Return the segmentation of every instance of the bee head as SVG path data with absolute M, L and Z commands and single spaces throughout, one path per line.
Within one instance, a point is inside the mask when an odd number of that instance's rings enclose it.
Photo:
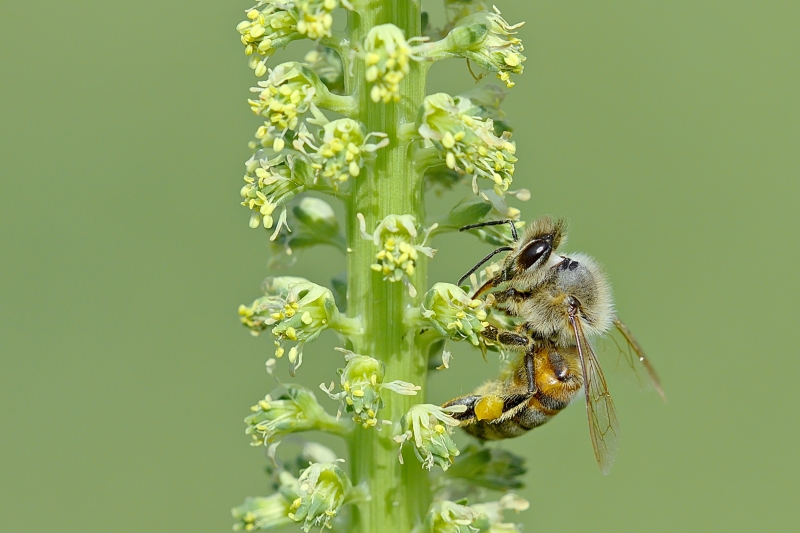
M 551 255 L 566 239 L 566 221 L 562 219 L 554 220 L 548 217 L 544 217 L 535 221 L 528 227 L 522 240 L 518 251 L 515 255 L 516 270 L 521 271 L 530 271 L 538 269 L 547 264 Z

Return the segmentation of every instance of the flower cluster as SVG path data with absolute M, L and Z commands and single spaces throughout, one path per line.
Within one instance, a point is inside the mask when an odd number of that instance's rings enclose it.
M 338 513 L 341 507 L 345 504 L 353 489 L 351 481 L 336 463 L 314 463 L 302 472 L 298 480 L 299 484 L 299 496 L 292 502 L 288 517 L 297 522 L 302 522 L 302 528 L 307 533 L 314 527 L 330 527 L 330 522 Z
M 492 181 L 494 192 L 501 197 L 509 188 L 517 159 L 514 155 L 517 147 L 509 140 L 510 134 L 506 131 L 498 138 L 493 131 L 493 122 L 490 118 L 485 120 L 470 113 L 474 106 L 469 99 L 456 97 L 455 99 L 446 93 L 436 93 L 425 98 L 418 128 L 419 137 L 433 145 L 443 154 L 445 162 L 448 168 L 473 176 L 473 191 L 479 195 L 478 178 L 484 178 Z
M 375 271 L 383 275 L 384 279 L 391 282 L 403 281 L 407 286 L 412 297 L 416 295 L 416 290 L 408 278 L 414 274 L 419 252 L 429 257 L 433 257 L 435 250 L 424 245 L 430 232 L 435 229 L 436 225 L 431 226 L 426 232 L 420 244 L 415 244 L 418 235 L 415 220 L 412 215 L 389 215 L 383 219 L 372 234 L 366 233 L 366 221 L 360 212 L 358 216 L 360 223 L 362 237 L 373 242 L 379 249 L 375 256 L 376 262 L 370 266 Z
M 496 72 L 498 77 L 510 88 L 514 86 L 514 82 L 510 78 L 510 74 L 521 74 L 523 70 L 522 62 L 526 59 L 522 53 L 523 47 L 520 39 L 514 37 L 516 29 L 524 24 L 509 25 L 502 17 L 495 6 L 494 13 L 482 12 L 471 15 L 461 19 L 456 27 L 450 32 L 445 40 L 452 49 L 461 55 L 474 61 L 483 68 L 491 72 Z
M 411 48 L 399 28 L 391 23 L 372 27 L 366 36 L 364 43 L 364 58 L 366 66 L 366 81 L 373 84 L 370 93 L 370 97 L 373 102 L 398 102 L 400 98 L 399 85 L 410 70 L 410 61 L 414 59 Z
M 286 386 L 285 393 L 274 399 L 270 394 L 251 407 L 252 414 L 246 417 L 244 421 L 247 425 L 246 434 L 251 435 L 252 440 L 251 444 L 255 446 L 266 445 L 290 433 L 313 430 L 332 429 L 343 431 L 337 420 L 326 412 L 318 403 L 314 394 L 306 388 L 294 385 Z
M 346 0 L 259 0 L 255 6 L 246 11 L 247 20 L 243 21 L 236 26 L 245 47 L 245 54 L 251 57 L 250 66 L 259 77 L 266 73 L 266 61 L 279 48 L 285 47 L 291 41 L 305 37 L 315 40 L 332 36 L 333 17 L 332 12 L 341 5 L 352 10 L 352 5 Z
M 285 145 L 285 139 L 288 132 L 297 130 L 301 117 L 314 107 L 314 99 L 320 82 L 315 72 L 305 65 L 294 62 L 279 64 L 276 68 L 270 70 L 268 79 L 258 82 L 258 86 L 251 88 L 251 92 L 258 93 L 257 99 L 248 100 L 252 110 L 256 115 L 263 116 L 267 121 L 256 131 L 256 137 L 264 145 L 272 144 L 274 150 L 279 153 Z
M 529 502 L 513 494 L 509 493 L 503 496 L 499 501 L 482 504 L 476 504 L 471 506 L 444 500 L 434 501 L 425 519 L 425 523 L 416 529 L 413 533 L 461 533 L 467 529 L 475 533 L 516 533 L 522 530 L 515 524 L 503 522 L 502 511 L 507 510 L 521 511 L 529 508 Z
M 339 348 L 345 355 L 347 363 L 344 369 L 339 369 L 341 391 L 333 394 L 333 382 L 328 388 L 322 383 L 321 388 L 333 399 L 340 401 L 343 409 L 347 412 L 353 412 L 353 420 L 364 428 L 375 427 L 378 423 L 377 414 L 384 404 L 381 395 L 383 390 L 389 390 L 404 395 L 415 395 L 420 388 L 410 383 L 398 380 L 390 382 L 384 382 L 385 366 L 382 362 L 368 356 L 356 354 L 351 351 Z M 341 415 L 341 407 L 338 414 Z
M 441 335 L 454 341 L 467 340 L 476 347 L 481 343 L 480 333 L 488 323 L 486 321 L 487 315 L 486 304 L 483 300 L 470 298 L 462 289 L 454 285 L 446 283 L 437 283 L 426 293 L 422 307 L 422 315 Z
M 359 176 L 366 155 L 370 154 L 387 145 L 389 141 L 384 133 L 366 133 L 362 124 L 351 119 L 344 118 L 325 123 L 322 128 L 321 142 L 317 145 L 315 139 L 305 130 L 298 136 L 302 144 L 297 143 L 297 148 L 308 154 L 313 161 L 312 166 L 317 173 L 317 177 L 326 181 L 336 190 L 340 184 L 344 183 L 350 178 Z M 373 137 L 384 138 L 378 143 L 368 142 Z
M 266 296 L 259 298 L 250 306 L 241 305 L 238 310 L 242 322 L 254 335 L 271 328 L 276 344 L 275 356 L 279 358 L 285 354 L 283 343 L 287 341 L 298 343 L 290 348 L 288 358 L 294 370 L 302 364 L 302 353 L 305 343 L 315 340 L 324 329 L 339 323 L 340 315 L 330 290 L 302 278 L 288 277 L 268 278 L 265 282 Z
M 412 443 L 415 456 L 422 464 L 423 468 L 430 470 L 434 464 L 445 470 L 448 469 L 459 452 L 451 437 L 454 429 L 459 423 L 450 413 L 461 412 L 467 408 L 462 405 L 444 408 L 430 404 L 418 404 L 413 406 L 401 420 L 402 433 L 393 439 L 401 445 L 400 461 L 403 462 L 402 453 L 402 447 L 407 442 Z
M 236 521 L 233 527 L 234 531 L 249 531 L 270 529 L 293 523 L 289 517 L 290 509 L 290 503 L 282 493 L 278 492 L 268 497 L 248 497 L 242 505 L 232 509 L 232 514 Z
M 271 239 L 274 240 L 286 222 L 286 213 L 285 204 L 295 196 L 311 187 L 314 181 L 314 172 L 308 159 L 302 154 L 282 153 L 270 158 L 263 151 L 259 151 L 245 163 L 247 171 L 244 177 L 245 184 L 239 192 L 243 199 L 241 204 L 251 210 L 250 227 L 255 229 L 261 225 L 265 228 L 272 228 L 275 222 L 273 214 L 277 207 L 283 207 Z

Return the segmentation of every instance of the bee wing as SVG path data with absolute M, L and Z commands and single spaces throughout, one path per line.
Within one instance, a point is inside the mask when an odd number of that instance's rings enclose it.
M 588 418 L 590 434 L 597 462 L 603 474 L 608 474 L 614 462 L 618 446 L 619 428 L 617 416 L 613 402 L 607 388 L 604 376 L 591 346 L 585 337 L 579 316 L 569 315 L 582 365 Z
M 614 325 L 624 338 L 626 342 L 636 355 L 639 361 L 644 368 L 650 381 L 663 400 L 666 401 L 666 397 L 659 379 L 655 370 L 636 339 L 626 325 L 616 316 L 614 319 Z

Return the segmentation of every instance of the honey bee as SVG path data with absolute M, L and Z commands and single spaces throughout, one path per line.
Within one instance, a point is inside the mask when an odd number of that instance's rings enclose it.
M 516 437 L 545 423 L 567 406 L 580 390 L 584 388 L 590 435 L 596 459 L 603 473 L 607 474 L 614 462 L 618 444 L 619 429 L 616 411 L 600 366 L 588 338 L 605 334 L 614 326 L 618 329 L 643 365 L 657 391 L 663 396 L 663 391 L 654 370 L 630 331 L 615 315 L 610 287 L 604 273 L 593 259 L 583 254 L 562 255 L 555 252 L 566 239 L 566 221 L 543 217 L 530 224 L 519 240 L 513 221 L 495 221 L 463 227 L 462 231 L 490 225 L 510 224 L 514 245 L 501 247 L 489 254 L 458 281 L 459 285 L 495 254 L 508 251 L 499 271 L 477 290 L 473 299 L 495 288 L 489 296 L 494 308 L 522 321 L 512 332 L 489 324 L 481 334 L 489 341 L 522 354 L 497 379 L 486 382 L 472 393 L 452 399 L 445 406 L 466 406 L 466 411 L 453 414 L 465 431 L 482 440 L 495 440 Z

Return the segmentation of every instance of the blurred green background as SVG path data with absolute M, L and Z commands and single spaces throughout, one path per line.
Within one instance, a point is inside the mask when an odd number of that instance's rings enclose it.
M 253 81 L 234 29 L 248 3 L 211 1 L 114 3 L 78 0 L 71 2 L 5 2 L 0 9 L 0 142 L 1 334 L 0 531 L 229 531 L 229 509 L 247 496 L 267 493 L 263 450 L 249 447 L 242 420 L 251 405 L 273 386 L 262 369 L 271 341 L 251 338 L 238 322 L 235 307 L 254 298 L 266 273 L 267 245 L 264 233 L 247 229 L 248 214 L 237 203 L 247 142 L 257 125 L 245 101 Z M 515 181 L 534 193 L 522 212 L 527 220 L 546 212 L 571 219 L 569 250 L 589 251 L 605 265 L 613 284 L 620 314 L 638 336 L 660 373 L 670 401 L 638 390 L 614 364 L 614 348 L 599 351 L 622 422 L 621 448 L 613 472 L 604 478 L 593 462 L 582 405 L 573 406 L 546 427 L 502 445 L 529 457 L 529 511 L 517 517 L 529 531 L 795 531 L 800 520 L 800 419 L 797 414 L 798 206 L 800 179 L 800 2 L 686 1 L 498 2 L 508 21 L 525 20 L 526 71 L 506 101 L 520 155 Z M 470 350 L 459 352 L 449 372 L 434 376 L 434 402 L 470 390 L 497 367 Z M 461 236 L 440 240 L 431 280 L 453 280 L 489 249 Z M 299 379 L 311 386 L 330 378 L 339 361 L 330 336 L 310 353 Z M 428 89 L 459 92 L 474 86 L 462 60 L 435 66 Z M 325 253 L 309 253 L 295 272 L 324 282 L 331 273 Z M 296 47 L 274 62 L 296 58 Z

